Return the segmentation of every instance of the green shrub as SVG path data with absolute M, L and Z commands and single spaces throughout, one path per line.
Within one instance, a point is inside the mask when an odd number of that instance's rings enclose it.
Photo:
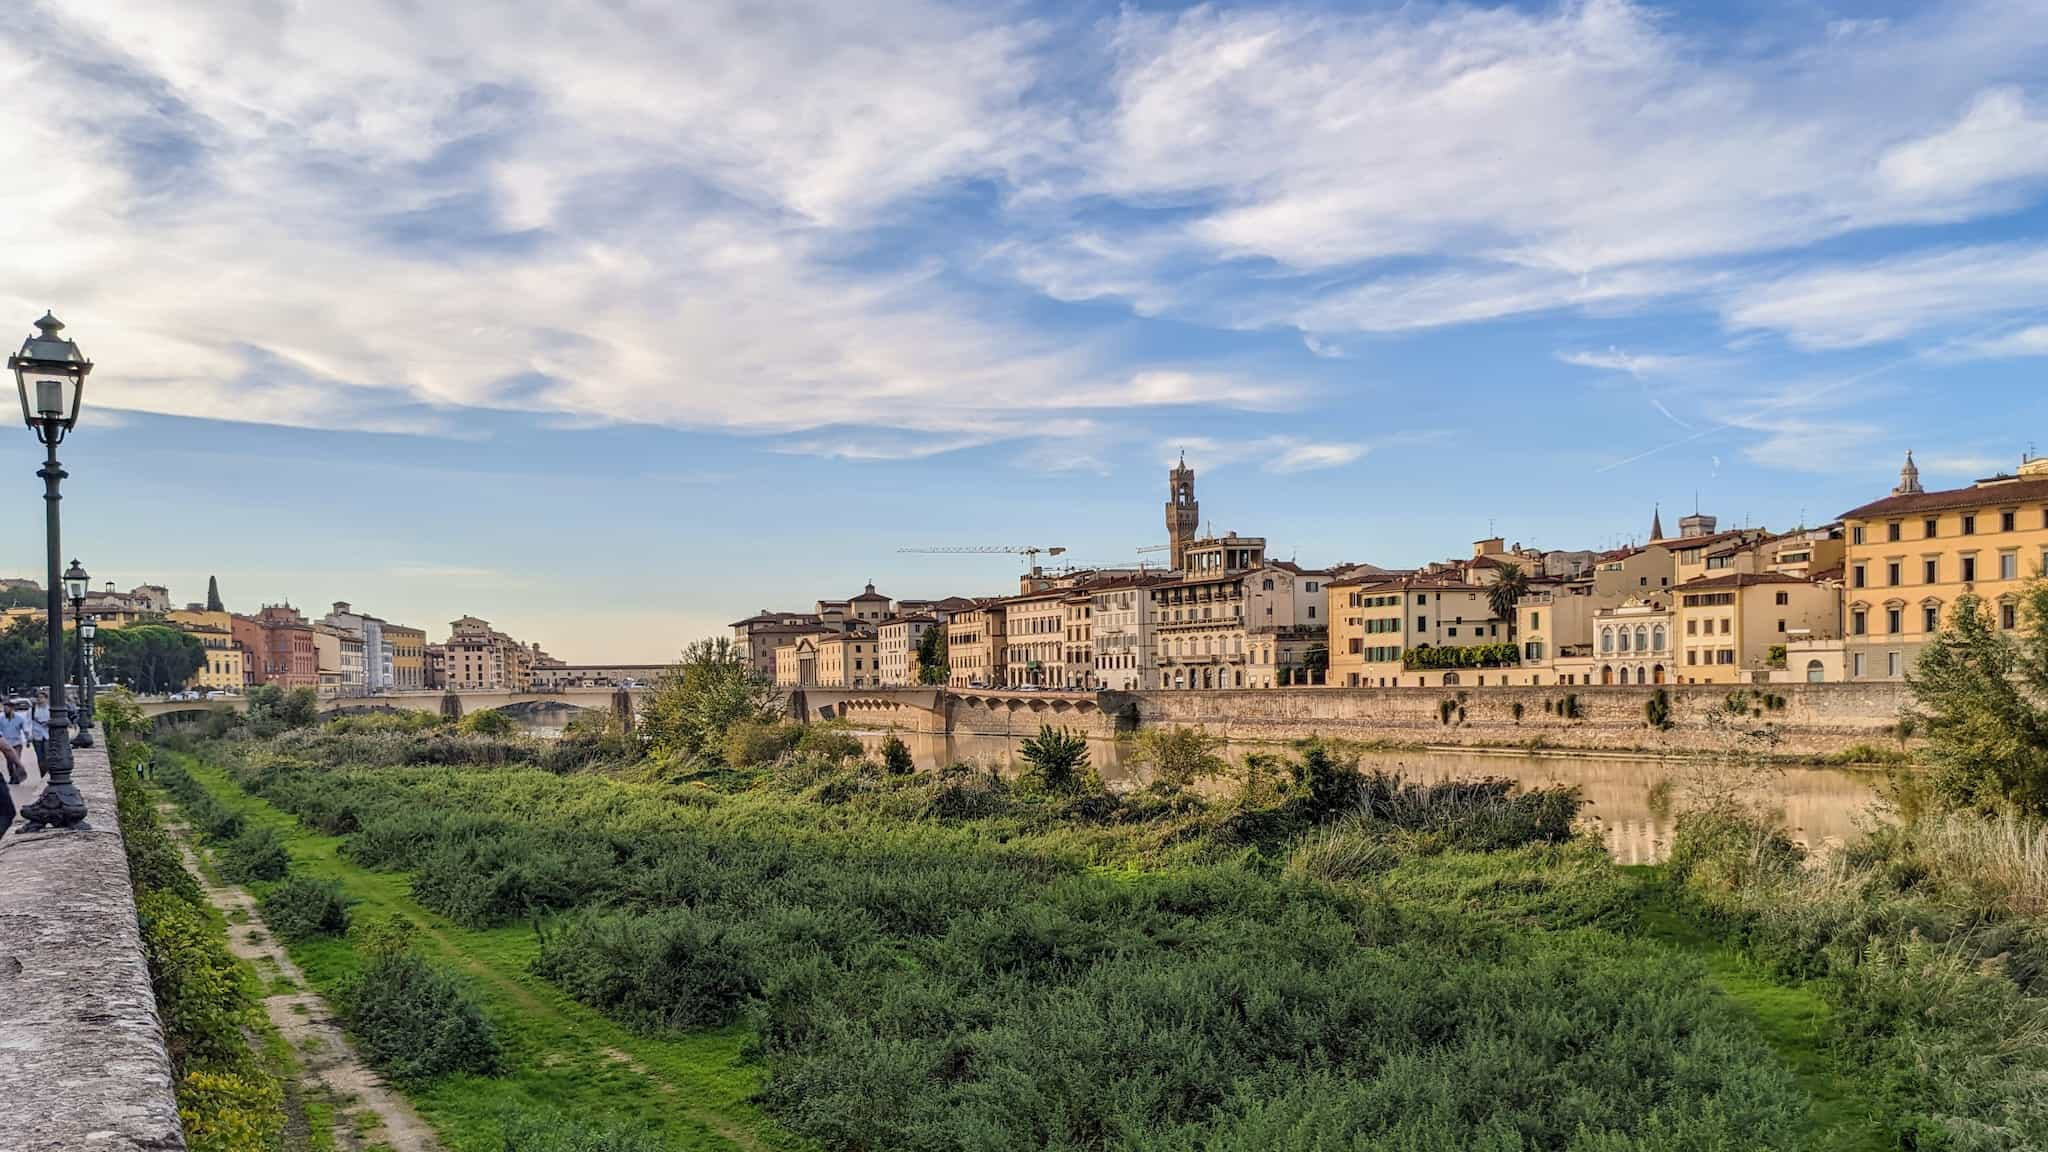
M 219 864 L 223 876 L 238 883 L 279 880 L 285 877 L 291 860 L 282 840 L 273 828 L 257 827 L 245 831 L 219 852 Z
M 462 718 L 456 726 L 464 734 L 500 737 L 510 735 L 517 731 L 517 724 L 510 715 L 501 710 L 485 709 L 470 714 Z
M 890 733 L 882 742 L 880 751 L 884 770 L 891 775 L 906 776 L 915 773 L 914 758 L 908 745 L 896 734 Z
M 1518 646 L 1513 643 L 1494 643 L 1481 645 L 1459 646 L 1420 646 L 1407 649 L 1402 654 L 1403 667 L 1407 670 L 1423 670 L 1502 667 L 1518 665 L 1520 657 Z
M 1299 757 L 1292 762 L 1293 780 L 1297 801 L 1311 820 L 1322 820 L 1356 803 L 1362 778 L 1358 770 L 1359 755 L 1339 743 L 1319 738 L 1312 738 L 1298 744 Z
M 1660 730 L 1667 730 L 1672 726 L 1670 697 L 1667 691 L 1661 686 L 1654 690 L 1645 705 L 1645 718 L 1650 727 Z
M 181 1077 L 175 1086 L 179 1114 L 188 1152 L 265 1152 L 282 1146 L 286 1117 L 283 1091 L 275 1079 L 259 1073 L 241 1074 L 201 1069 Z
M 1042 724 L 1039 733 L 1020 742 L 1019 754 L 1030 766 L 1024 776 L 1035 785 L 1054 795 L 1066 795 L 1098 789 L 1090 767 L 1090 753 L 1085 735 L 1077 731 Z
M 1139 731 L 1131 736 L 1124 757 L 1125 764 L 1150 776 L 1153 782 L 1171 788 L 1189 788 L 1199 780 L 1218 775 L 1228 769 L 1228 763 L 1218 752 L 1224 741 L 1200 727 L 1173 726 Z
M 835 722 L 822 722 L 799 726 L 794 749 L 797 755 L 829 762 L 860 759 L 865 751 L 858 736 L 842 724 Z
M 737 722 L 727 731 L 724 741 L 725 763 L 736 768 L 750 768 L 773 764 L 796 748 L 805 731 L 802 726 L 779 719 L 748 719 Z
M 338 935 L 347 931 L 349 919 L 347 900 L 338 881 L 315 879 L 302 876 L 289 876 L 262 897 L 261 906 L 264 921 L 278 935 L 288 940 L 300 940 L 319 935 Z
M 378 953 L 339 990 L 337 1008 L 367 1061 L 385 1075 L 400 1082 L 418 1082 L 457 1072 L 488 1074 L 495 1070 L 501 1057 L 494 1029 L 466 990 L 453 977 L 411 950 Z
M 145 893 L 137 902 L 138 922 L 160 1015 L 175 1068 L 233 1065 L 247 1055 L 242 1028 L 253 1001 L 244 973 L 228 950 L 221 934 L 200 909 L 168 892 Z
M 647 1032 L 676 1032 L 727 1024 L 757 987 L 745 951 L 730 931 L 682 907 L 643 916 L 615 913 L 589 914 L 576 918 L 546 937 L 533 970 L 585 1003 Z

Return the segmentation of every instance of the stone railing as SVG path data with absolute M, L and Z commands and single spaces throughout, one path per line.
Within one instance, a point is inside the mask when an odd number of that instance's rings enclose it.
M 74 778 L 92 814 L 81 828 L 25 834 L 11 829 L 0 840 L 0 1147 L 30 1152 L 94 1150 L 172 1152 L 185 1148 L 174 1099 L 170 1063 L 139 935 L 108 759 L 103 747 L 74 750 Z

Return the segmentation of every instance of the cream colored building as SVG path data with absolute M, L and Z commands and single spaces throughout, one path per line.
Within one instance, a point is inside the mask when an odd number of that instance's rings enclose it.
M 1010 687 L 1033 686 L 1044 688 L 1063 688 L 1066 683 L 1066 626 L 1065 601 L 1072 593 L 1064 588 L 1012 597 L 1004 602 L 1005 634 L 1004 660 L 1006 685 Z
M 1995 476 L 1958 489 L 1925 492 L 1910 454 L 1891 495 L 1842 514 L 1847 539 L 1842 609 L 1846 620 L 1845 653 L 1849 680 L 1898 680 L 1910 672 L 1924 645 L 1944 626 L 1958 596 L 1971 592 L 1982 600 L 1995 628 L 2011 631 L 2021 625 L 2020 600 L 2025 582 L 2048 567 L 2048 457 L 2023 461 L 2016 474 Z
M 1093 647 L 1093 594 L 1083 587 L 1070 592 L 1062 599 L 1064 644 L 1061 670 L 1064 688 L 1073 691 L 1091 691 L 1097 688 Z
M 390 687 L 395 691 L 419 691 L 427 688 L 425 668 L 426 633 L 421 629 L 385 622 L 382 628 L 382 637 L 390 655 L 391 665 Z
M 1521 652 L 1521 666 L 1510 673 L 1513 684 L 1577 684 L 1586 673 L 1576 662 L 1591 658 L 1593 647 L 1593 621 L 1596 614 L 1610 598 L 1597 595 L 1593 578 L 1535 586 L 1516 602 L 1516 636 Z
M 1166 577 L 1136 576 L 1117 579 L 1090 587 L 1089 646 L 1094 668 L 1094 684 L 1103 690 L 1130 691 L 1157 684 L 1152 651 L 1153 604 L 1148 588 L 1165 581 Z
M 1488 587 L 1451 580 L 1417 577 L 1386 579 L 1368 576 L 1340 579 L 1328 585 L 1330 628 L 1329 684 L 1336 687 L 1467 686 L 1510 684 L 1515 667 L 1436 669 L 1408 668 L 1405 662 L 1410 649 L 1509 644 L 1513 623 L 1493 616 Z
M 1632 598 L 1617 606 L 1597 609 L 1592 617 L 1594 681 L 1601 685 L 1629 684 L 1643 685 L 1675 682 L 1675 671 L 1677 614 L 1670 593 L 1641 598 Z
M 450 623 L 451 634 L 443 649 L 445 687 L 455 691 L 500 691 L 525 692 L 530 690 L 532 651 L 507 635 L 492 628 L 489 622 L 473 616 L 466 616 Z
M 880 668 L 879 683 L 884 686 L 905 686 L 920 683 L 917 655 L 926 633 L 941 625 L 935 615 L 919 612 L 892 616 L 877 625 L 876 638 Z
M 1676 600 L 1676 645 L 1683 661 L 1674 666 L 1683 683 L 1768 683 L 1775 663 L 1772 651 L 1795 638 L 1824 639 L 1839 636 L 1839 586 L 1831 581 L 1809 581 L 1778 573 L 1734 573 L 1694 579 L 1673 589 Z
M 765 609 L 755 615 L 732 623 L 734 643 L 741 649 L 748 668 L 762 678 L 778 683 L 784 682 L 777 669 L 776 654 L 781 647 L 794 644 L 798 638 L 812 634 L 821 628 L 820 617 L 813 613 L 775 612 Z
M 778 646 L 774 653 L 774 684 L 784 688 L 819 686 L 818 641 L 820 637 L 832 634 L 827 630 L 821 629 L 816 632 L 794 636 Z
M 983 600 L 956 612 L 947 622 L 949 686 L 955 688 L 991 688 L 1004 686 L 1007 667 L 1006 610 L 1002 600 Z
M 857 688 L 879 686 L 880 674 L 877 639 L 874 631 L 862 625 L 850 625 L 845 631 L 823 634 L 815 637 L 817 686 L 824 687 Z

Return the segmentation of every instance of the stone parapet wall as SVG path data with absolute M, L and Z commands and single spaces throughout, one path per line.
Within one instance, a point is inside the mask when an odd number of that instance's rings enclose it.
M 30 1152 L 86 1152 L 90 1150 L 170 1152 L 185 1148 L 173 1093 L 171 1068 L 141 944 L 108 760 L 103 748 L 75 750 L 74 780 L 87 802 L 90 818 L 82 828 L 29 834 L 9 830 L 0 841 L 0 1148 Z
M 1199 725 L 1233 739 L 1280 740 L 1321 734 L 1360 740 L 1479 746 L 1546 745 L 1550 747 L 1642 751 L 1660 754 L 1711 752 L 1740 745 L 1784 755 L 1821 756 L 1861 743 L 1882 744 L 1896 740 L 1896 724 L 1910 692 L 1900 683 L 1802 684 L 1755 686 L 1663 686 L 1669 702 L 1669 726 L 1661 730 L 1650 725 L 1646 708 L 1658 687 L 1512 687 L 1347 689 L 1313 688 L 1260 691 L 1148 691 L 1102 695 L 1103 715 L 1113 717 L 1133 705 L 1140 726 Z

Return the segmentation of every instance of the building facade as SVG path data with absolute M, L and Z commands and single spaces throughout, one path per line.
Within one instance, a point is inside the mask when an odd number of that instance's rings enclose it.
M 1664 684 L 1675 679 L 1677 616 L 1670 593 L 1642 598 L 1632 598 L 1617 606 L 1597 609 L 1593 617 L 1595 682 L 1605 685 L 1624 684 Z
M 877 687 L 880 679 L 876 632 L 864 626 L 850 626 L 843 631 L 825 633 L 815 638 L 816 664 L 816 685 L 823 687 L 850 688 Z
M 1090 587 L 1089 645 L 1097 688 L 1125 692 L 1157 684 L 1152 648 L 1153 605 L 1149 590 L 1152 585 L 1165 582 L 1166 577 L 1126 577 Z
M 1411 650 L 1509 644 L 1513 622 L 1494 617 L 1489 587 L 1451 579 L 1414 576 L 1390 579 L 1366 576 L 1342 578 L 1328 585 L 1329 613 L 1334 616 L 1330 631 L 1328 684 L 1339 687 L 1463 686 L 1510 683 L 1520 659 L 1490 667 L 1409 667 Z
M 1000 600 L 983 600 L 955 613 L 947 623 L 949 688 L 992 688 L 1005 686 L 1007 669 L 1006 605 Z
M 876 641 L 880 667 L 879 683 L 884 686 L 907 686 L 919 683 L 920 671 L 917 656 L 926 634 L 940 625 L 938 618 L 930 613 L 916 612 L 891 616 L 876 627 Z
M 1981 599 L 1994 627 L 2008 632 L 2021 626 L 2020 599 L 2024 583 L 2048 566 L 2048 457 L 2025 460 L 2014 475 L 1993 476 L 1964 488 L 1927 492 L 1922 486 L 1910 453 L 1892 495 L 1842 514 L 1845 548 L 1843 596 L 1845 674 L 1849 680 L 1897 680 L 1909 673 L 1924 646 L 1943 627 L 1958 598 L 1968 592 Z
M 245 660 L 245 671 L 250 671 L 254 684 L 274 684 L 286 690 L 320 687 L 320 677 L 313 625 L 296 608 L 286 605 L 265 605 L 254 617 L 235 617 L 234 631 L 238 640 L 248 640 L 254 660 Z
M 209 690 L 238 692 L 245 686 L 244 650 L 235 640 L 233 618 L 228 612 L 191 608 L 171 611 L 165 614 L 170 623 L 198 639 L 205 652 L 206 662 L 195 676 L 190 686 Z
M 1065 684 L 1065 600 L 1070 593 L 1062 588 L 1010 598 L 1004 602 L 1005 636 L 1003 684 L 1010 687 L 1062 688 Z
M 419 691 L 428 689 L 425 655 L 427 640 L 425 630 L 383 621 L 381 628 L 383 642 L 390 657 L 389 689 L 400 692 Z
M 444 687 L 456 691 L 496 691 L 525 692 L 531 690 L 531 654 L 529 649 L 491 627 L 489 622 L 473 616 L 465 616 L 450 623 L 450 639 L 443 645 Z
M 551 660 L 547 665 L 534 667 L 531 674 L 531 687 L 536 693 L 563 689 L 616 687 L 625 685 L 648 686 L 655 684 L 670 671 L 670 666 L 657 664 L 599 665 L 574 665 Z
M 1684 659 L 1676 666 L 1678 679 L 1685 683 L 1769 683 L 1773 669 L 1782 664 L 1785 647 L 1795 639 L 1827 639 L 1839 636 L 1840 586 L 1832 581 L 1811 581 L 1775 572 L 1751 573 L 1734 572 L 1687 581 L 1673 589 L 1675 603 L 1674 644 Z
M 749 670 L 763 679 L 777 683 L 784 682 L 777 674 L 776 655 L 780 648 L 820 629 L 821 619 L 816 613 L 777 612 L 764 609 L 755 615 L 732 623 L 734 643 L 739 647 Z

